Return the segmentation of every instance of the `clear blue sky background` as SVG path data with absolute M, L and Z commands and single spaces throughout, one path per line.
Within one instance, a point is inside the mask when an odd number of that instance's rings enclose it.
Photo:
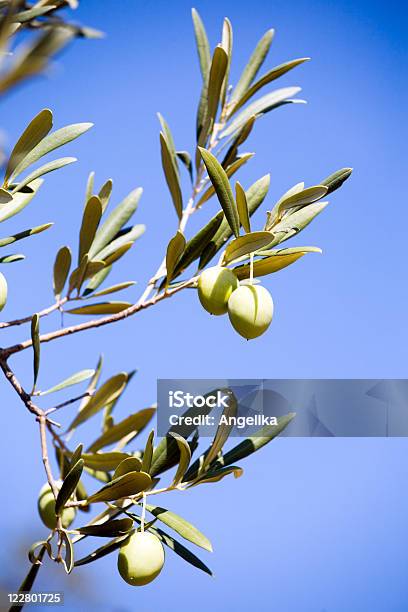
M 44 347 L 40 383 L 44 388 L 79 369 L 93 366 L 101 350 L 106 354 L 105 377 L 121 370 L 140 369 L 116 414 L 123 416 L 154 401 L 156 377 L 368 377 L 405 377 L 407 341 L 406 206 L 406 7 L 403 1 L 302 0 L 197 2 L 213 44 L 218 43 L 222 18 L 229 15 L 235 30 L 233 82 L 262 33 L 271 26 L 278 30 L 267 66 L 310 54 L 312 61 L 281 79 L 281 84 L 302 86 L 308 105 L 282 108 L 260 120 L 247 146 L 257 154 L 239 177 L 244 186 L 271 171 L 271 191 L 258 221 L 261 227 L 264 212 L 288 187 L 301 180 L 313 185 L 338 167 L 353 166 L 354 177 L 331 198 L 331 206 L 293 243 L 322 246 L 324 254 L 307 256 L 294 266 L 264 281 L 274 297 L 276 314 L 269 333 L 249 344 L 233 333 L 225 318 L 209 317 L 198 305 L 195 293 L 188 291 L 124 323 Z M 216 572 L 213 580 L 169 553 L 165 570 L 157 581 L 143 589 L 131 589 L 120 580 L 114 555 L 61 581 L 53 569 L 43 570 L 38 589 L 63 588 L 69 611 L 84 597 L 79 609 L 102 610 L 246 610 L 290 612 L 397 612 L 408 609 L 407 444 L 405 440 L 286 439 L 277 441 L 247 461 L 245 477 L 163 498 L 162 503 L 186 516 L 213 539 L 215 554 L 201 554 Z M 52 302 L 51 269 L 55 252 L 64 242 L 76 246 L 87 173 L 95 169 L 98 183 L 113 177 L 115 202 L 137 185 L 146 188 L 136 217 L 149 227 L 145 237 L 118 266 L 111 279 L 139 281 L 127 294 L 134 300 L 161 258 L 165 244 L 176 228 L 176 221 L 161 171 L 156 113 L 160 109 L 172 127 L 178 149 L 193 148 L 194 120 L 200 79 L 187 0 L 99 2 L 88 0 L 77 12 L 77 18 L 108 33 L 103 41 L 78 41 L 57 63 L 49 79 L 35 80 L 3 100 L 1 124 L 10 147 L 30 118 L 44 106 L 54 109 L 56 126 L 78 121 L 94 121 L 94 129 L 65 150 L 79 157 L 79 163 L 47 178 L 41 194 L 25 212 L 1 227 L 4 234 L 52 220 L 57 223 L 52 230 L 21 245 L 29 259 L 6 269 L 11 294 L 2 318 L 26 315 Z M 21 579 L 23 551 L 45 533 L 32 504 L 44 479 L 36 425 L 2 382 L 3 438 L 1 450 L 3 468 L 1 573 L 3 587 L 16 587 Z M 29 352 L 12 360 L 19 376 L 29 386 L 32 371 Z M 2 345 L 27 338 L 27 328 L 3 332 Z M 191 225 L 202 224 L 218 207 L 213 199 Z M 58 317 L 43 323 L 43 330 L 58 327 Z

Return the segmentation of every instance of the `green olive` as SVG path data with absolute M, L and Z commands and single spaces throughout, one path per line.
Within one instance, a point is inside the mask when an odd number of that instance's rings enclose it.
M 0 274 L 0 311 L 3 310 L 7 300 L 8 290 L 7 282 L 3 274 L 1 272 Z
M 272 321 L 273 311 L 273 300 L 268 290 L 261 286 L 257 285 L 243 285 L 233 292 L 228 302 L 228 312 L 231 323 L 234 328 L 239 334 L 247 339 L 253 339 L 263 334 L 267 329 Z
M 217 267 L 213 267 L 204 271 L 200 276 L 198 283 L 198 295 L 201 303 L 205 310 L 215 315 L 221 315 L 226 313 L 228 300 L 233 291 L 238 287 L 238 282 L 237 278 L 233 272 L 227 268 Z
M 121 576 L 127 583 L 133 586 L 143 586 L 153 581 L 160 573 L 164 564 L 165 555 L 163 547 L 160 541 L 154 534 L 147 532 L 135 532 L 125 542 L 120 549 L 118 559 L 118 569 Z
M 55 501 L 53 493 L 48 482 L 46 482 L 39 492 L 38 505 L 38 509 L 42 522 L 50 529 L 54 529 L 57 524 L 57 517 L 55 513 Z M 68 528 L 74 520 L 76 513 L 76 509 L 72 507 L 63 509 L 61 517 L 62 521 L 62 525 L 64 528 Z M 57 485 L 59 489 L 62 483 L 62 482 L 58 480 Z

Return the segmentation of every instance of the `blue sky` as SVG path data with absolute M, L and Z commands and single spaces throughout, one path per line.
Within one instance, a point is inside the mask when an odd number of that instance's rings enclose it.
M 118 410 L 118 417 L 154 402 L 157 378 L 405 377 L 407 338 L 406 230 L 407 210 L 403 177 L 406 171 L 406 10 L 403 2 L 254 1 L 197 2 L 213 45 L 218 43 L 223 16 L 229 16 L 234 28 L 233 83 L 263 31 L 274 26 L 276 32 L 267 67 L 296 57 L 311 56 L 312 60 L 281 79 L 282 86 L 299 85 L 308 104 L 282 108 L 260 119 L 247 145 L 257 155 L 239 175 L 245 186 L 270 171 L 272 188 L 257 221 L 260 229 L 265 211 L 287 189 L 301 179 L 312 185 L 343 165 L 355 168 L 352 179 L 330 198 L 330 206 L 292 245 L 320 245 L 324 256 L 309 255 L 290 268 L 264 280 L 275 301 L 275 318 L 267 335 L 248 343 L 235 334 L 224 317 L 209 317 L 199 306 L 195 293 L 189 290 L 121 324 L 44 346 L 40 384 L 45 387 L 82 368 L 93 367 L 100 352 L 105 354 L 104 376 L 137 367 L 138 372 Z M 180 608 L 242 610 L 249 606 L 282 612 L 398 611 L 407 609 L 406 493 L 406 440 L 280 439 L 247 461 L 243 479 L 164 498 L 160 502 L 190 519 L 214 541 L 215 555 L 202 555 L 217 575 L 212 580 L 168 554 L 166 567 L 158 581 L 143 589 L 132 589 L 119 580 L 114 556 L 59 583 L 54 571 L 45 569 L 38 585 L 45 589 L 53 585 L 89 594 L 88 610 L 174 609 L 176 600 Z M 147 232 L 131 253 L 118 264 L 111 280 L 137 280 L 139 284 L 125 295 L 134 300 L 161 259 L 166 242 L 175 231 L 176 220 L 161 170 L 156 112 L 161 111 L 171 125 L 178 149 L 193 149 L 194 120 L 200 81 L 188 1 L 102 3 L 90 0 L 77 11 L 77 18 L 108 33 L 103 41 L 79 41 L 58 60 L 48 78 L 34 80 L 2 100 L 2 130 L 10 147 L 31 117 L 43 107 L 53 108 L 56 126 L 78 121 L 93 121 L 94 129 L 65 150 L 80 158 L 77 164 L 48 177 L 34 204 L 2 227 L 4 235 L 48 221 L 55 221 L 54 229 L 23 244 L 27 261 L 6 268 L 10 295 L 3 319 L 24 315 L 52 303 L 51 270 L 56 249 L 67 243 L 76 246 L 86 177 L 94 169 L 99 184 L 109 177 L 114 179 L 114 203 L 137 185 L 145 189 L 137 215 L 138 222 L 147 223 Z M 3 517 L 7 532 L 0 560 L 9 588 L 20 581 L 21 566 L 7 562 L 6 548 L 14 559 L 44 532 L 32 504 L 43 480 L 36 426 L 3 383 L 5 435 L 1 452 L 9 470 Z M 29 386 L 32 356 L 26 353 L 12 360 L 19 376 Z M 217 203 L 213 198 L 192 223 L 194 230 L 216 211 Z M 28 337 L 27 328 L 3 332 L 2 346 Z M 55 318 L 44 321 L 43 330 L 57 328 L 60 322 Z

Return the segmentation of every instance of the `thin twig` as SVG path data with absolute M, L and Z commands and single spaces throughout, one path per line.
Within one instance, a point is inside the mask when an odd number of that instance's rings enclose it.
M 26 323 L 31 322 L 32 318 L 32 315 L 6 322 L 0 322 L 0 329 L 7 328 L 13 326 L 17 326 Z M 65 304 L 68 298 L 63 298 L 63 299 L 44 309 L 38 313 L 39 317 L 43 317 L 61 308 L 62 305 Z
M 62 408 L 72 404 L 86 397 L 90 397 L 94 394 L 93 393 L 88 391 L 78 396 L 66 401 L 59 404 L 45 411 L 45 414 L 48 415 Z

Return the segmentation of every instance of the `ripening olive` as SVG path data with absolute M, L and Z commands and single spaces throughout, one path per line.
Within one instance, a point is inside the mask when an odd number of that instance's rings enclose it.
M 8 290 L 7 282 L 3 274 L 1 272 L 0 275 L 0 312 L 4 307 L 5 305 L 7 300 Z
M 120 549 L 118 559 L 118 569 L 121 576 L 127 583 L 133 586 L 142 586 L 147 584 L 154 580 L 160 573 L 164 564 L 165 555 L 163 547 L 160 541 L 154 534 L 147 532 L 135 532 L 125 542 Z
M 212 267 L 202 272 L 198 281 L 198 295 L 201 303 L 205 310 L 215 315 L 221 315 L 226 313 L 228 300 L 231 294 L 238 286 L 238 282 L 237 278 L 233 272 L 227 268 L 219 267 Z
M 261 286 L 257 285 L 243 285 L 234 291 L 228 301 L 228 312 L 231 323 L 234 328 L 239 334 L 247 339 L 253 339 L 263 334 L 267 329 L 271 322 L 273 314 L 273 300 L 268 290 Z
M 39 492 L 38 505 L 38 509 L 42 522 L 50 529 L 54 529 L 57 524 L 57 517 L 55 513 L 55 501 L 53 493 L 48 482 L 46 482 Z M 62 525 L 64 528 L 68 528 L 74 520 L 76 513 L 76 509 L 72 507 L 64 509 L 61 516 L 62 521 Z M 61 481 L 57 481 L 58 489 L 62 483 Z

